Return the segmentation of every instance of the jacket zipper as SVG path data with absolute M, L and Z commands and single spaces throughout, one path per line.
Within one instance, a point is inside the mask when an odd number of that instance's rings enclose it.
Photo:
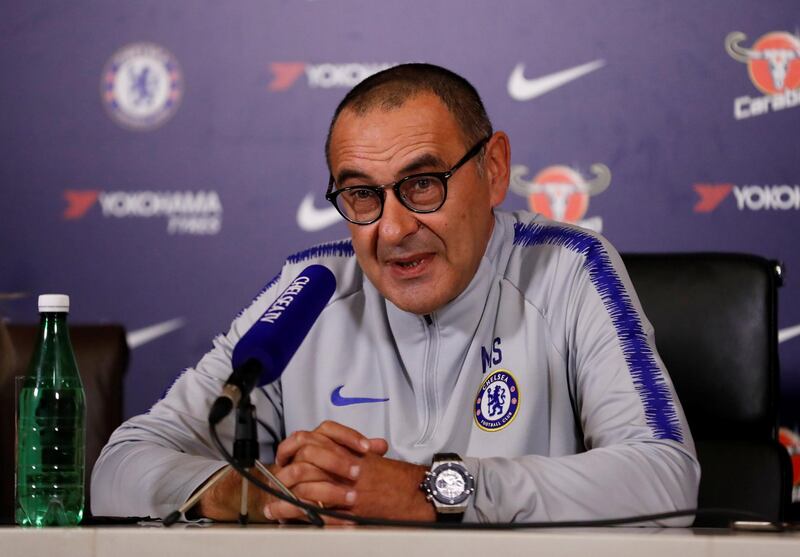
M 422 434 L 414 445 L 425 445 L 430 439 L 435 431 L 438 424 L 438 413 L 436 391 L 436 369 L 439 347 L 438 329 L 432 314 L 423 315 L 426 326 L 426 334 L 427 338 L 425 360 L 423 372 L 423 390 L 422 394 L 425 411 L 424 420 L 424 428 Z

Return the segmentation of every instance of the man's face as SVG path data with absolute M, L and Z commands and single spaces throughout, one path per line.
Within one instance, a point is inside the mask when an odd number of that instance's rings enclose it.
M 499 131 L 486 146 L 482 174 L 478 170 L 477 156 L 456 171 L 448 181 L 446 202 L 437 212 L 425 214 L 413 213 L 400 203 L 391 189 L 387 188 L 383 215 L 377 222 L 367 225 L 348 224 L 359 264 L 370 280 L 383 295 L 401 309 L 418 314 L 431 313 L 457 297 L 470 282 L 485 251 L 494 223 L 492 208 L 502 202 L 508 185 L 508 143 L 506 135 Z M 330 146 L 331 169 L 338 188 L 355 185 L 392 183 L 410 174 L 432 171 L 446 171 L 473 146 L 465 144 L 457 123 L 444 104 L 435 95 L 423 94 L 409 99 L 400 107 L 387 111 L 377 107 L 361 116 L 347 109 L 340 114 L 333 131 Z

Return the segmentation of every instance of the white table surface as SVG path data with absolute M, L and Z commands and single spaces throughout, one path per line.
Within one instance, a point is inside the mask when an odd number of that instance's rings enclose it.
M 517 555 L 611 557 L 623 556 L 652 557 L 669 556 L 690 557 L 733 556 L 750 557 L 773 556 L 800 557 L 800 532 L 768 533 L 735 532 L 709 529 L 609 528 L 595 529 L 488 531 L 400 529 L 354 527 L 330 527 L 321 529 L 305 526 L 256 525 L 245 527 L 234 525 L 193 526 L 177 525 L 169 529 L 154 525 L 132 526 L 30 529 L 0 526 L 0 557 L 140 557 L 144 555 L 162 555 L 170 557 L 240 556 L 261 555 L 269 557 L 339 555 L 349 557 L 373 556 L 384 557 L 464 556 L 509 557 Z

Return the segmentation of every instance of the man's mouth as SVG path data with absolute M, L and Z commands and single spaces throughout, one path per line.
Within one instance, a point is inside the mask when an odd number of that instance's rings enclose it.
M 417 266 L 420 264 L 421 260 L 413 260 L 415 261 L 403 262 L 397 262 L 398 265 L 404 268 L 412 268 Z
M 432 254 L 421 254 L 413 256 L 395 259 L 389 261 L 390 268 L 396 273 L 405 278 L 412 278 L 423 272 L 433 258 Z

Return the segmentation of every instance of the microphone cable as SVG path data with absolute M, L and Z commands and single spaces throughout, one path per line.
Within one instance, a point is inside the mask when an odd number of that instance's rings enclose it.
M 574 520 L 543 522 L 477 523 L 454 523 L 417 521 L 366 517 L 320 507 L 316 505 L 293 499 L 276 489 L 269 486 L 259 478 L 241 466 L 226 449 L 220 439 L 215 424 L 210 424 L 211 438 L 225 461 L 238 473 L 260 489 L 276 498 L 287 502 L 309 513 L 316 519 L 321 515 L 348 521 L 359 525 L 409 528 L 484 530 L 506 530 L 558 528 L 606 527 L 655 521 L 686 516 L 699 516 L 728 517 L 732 522 L 742 520 L 751 521 L 755 524 L 764 526 L 771 531 L 780 532 L 793 528 L 785 523 L 777 522 L 757 513 L 744 510 L 725 508 L 686 509 L 650 514 L 608 519 Z M 323 527 L 322 520 L 314 524 L 319 527 Z M 762 530 L 766 528 L 753 527 L 752 530 Z

